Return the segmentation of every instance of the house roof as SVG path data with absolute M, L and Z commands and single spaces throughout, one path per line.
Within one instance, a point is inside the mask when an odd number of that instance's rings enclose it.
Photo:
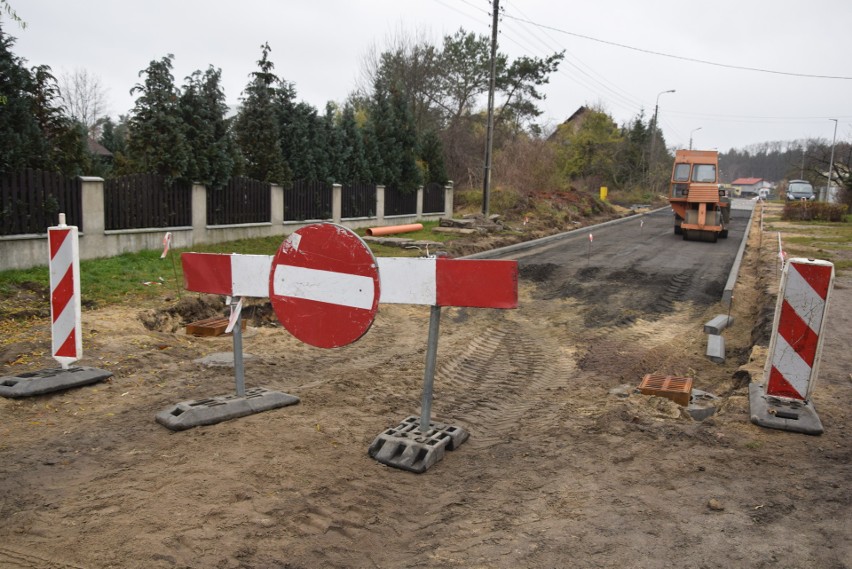
M 739 178 L 730 183 L 733 185 L 754 185 L 759 183 L 764 180 L 761 178 L 748 177 L 750 178 Z
M 99 156 L 112 157 L 113 153 L 111 152 L 92 138 L 87 138 L 87 145 L 89 152 L 95 155 Z

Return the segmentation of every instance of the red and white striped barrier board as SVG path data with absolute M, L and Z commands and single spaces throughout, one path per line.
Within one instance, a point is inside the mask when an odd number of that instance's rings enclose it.
M 232 296 L 270 297 L 279 319 L 292 334 L 306 343 L 323 347 L 336 347 L 357 340 L 370 327 L 379 303 L 410 304 L 488 308 L 517 308 L 517 261 L 417 258 L 375 258 L 360 238 L 348 229 L 332 224 L 315 224 L 301 229 L 286 239 L 274 258 L 256 255 L 187 253 L 181 254 L 186 290 Z
M 817 373 L 823 341 L 823 328 L 834 277 L 834 265 L 827 261 L 793 258 L 786 264 L 782 277 L 765 372 L 766 384 L 766 395 L 808 401 L 813 389 Z
M 71 363 L 82 358 L 81 307 L 79 269 L 78 227 L 64 225 L 64 214 L 60 219 L 60 226 L 48 227 L 49 261 L 49 275 L 51 295 L 50 303 L 52 326 L 52 356 L 66 370 Z

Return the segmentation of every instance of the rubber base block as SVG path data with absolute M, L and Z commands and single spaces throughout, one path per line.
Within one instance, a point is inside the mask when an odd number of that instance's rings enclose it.
M 751 422 L 763 427 L 783 430 L 811 435 L 821 435 L 824 431 L 823 426 L 812 404 L 804 401 L 766 396 L 764 384 L 754 382 L 749 385 L 749 395 Z
M 298 397 L 275 391 L 270 391 L 261 387 L 247 389 L 245 396 L 241 397 L 236 395 L 221 396 L 205 399 L 184 401 L 158 413 L 155 420 L 162 425 L 172 430 L 184 430 L 198 426 L 215 424 L 224 421 L 299 403 Z
M 23 373 L 17 376 L 6 376 L 0 377 L 0 396 L 11 398 L 18 398 L 44 394 L 96 383 L 112 377 L 113 373 L 102 369 L 79 366 L 66 369 L 58 368 L 47 369 L 34 372 Z
M 425 434 L 420 431 L 420 417 L 409 416 L 399 426 L 387 430 L 376 437 L 368 449 L 369 455 L 380 463 L 417 473 L 422 473 L 443 458 L 445 450 L 454 450 L 469 438 L 469 433 L 460 427 L 433 422 L 429 424 L 429 431 Z

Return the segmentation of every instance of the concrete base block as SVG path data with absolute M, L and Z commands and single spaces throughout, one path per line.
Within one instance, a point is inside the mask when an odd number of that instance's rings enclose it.
M 246 389 L 246 394 L 242 397 L 236 395 L 222 396 L 205 399 L 184 401 L 158 413 L 155 420 L 162 425 L 172 430 L 183 430 L 198 426 L 214 424 L 224 421 L 299 403 L 298 397 L 275 391 L 270 391 L 261 387 Z
M 755 382 L 749 384 L 749 397 L 751 422 L 764 427 L 812 435 L 821 435 L 824 431 L 823 426 L 811 402 L 809 402 L 766 395 L 764 384 Z
M 370 446 L 368 452 L 371 457 L 383 464 L 421 474 L 443 458 L 445 450 L 454 450 L 469 438 L 469 433 L 460 427 L 433 422 L 429 424 L 429 430 L 426 434 L 420 431 L 420 417 L 409 416 L 399 426 L 387 430 L 376 437 Z
M 112 376 L 112 372 L 92 367 L 71 367 L 67 369 L 55 368 L 25 373 L 15 376 L 8 376 L 0 377 L 0 396 L 11 398 L 17 398 L 45 394 L 100 382 Z
M 734 324 L 734 319 L 732 316 L 724 315 L 718 315 L 704 324 L 704 333 L 718 335 L 725 329 Z
M 724 338 L 719 335 L 710 334 L 708 337 L 708 341 L 706 355 L 712 362 L 721 364 L 725 362 L 725 345 Z

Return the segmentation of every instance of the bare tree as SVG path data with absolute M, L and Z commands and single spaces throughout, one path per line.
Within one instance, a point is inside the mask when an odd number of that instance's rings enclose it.
M 99 137 L 103 123 L 107 117 L 107 91 L 103 86 L 98 76 L 90 73 L 85 69 L 77 68 L 73 72 L 61 74 L 59 83 L 61 99 L 67 113 L 71 118 L 84 126 L 90 138 L 96 139 Z

